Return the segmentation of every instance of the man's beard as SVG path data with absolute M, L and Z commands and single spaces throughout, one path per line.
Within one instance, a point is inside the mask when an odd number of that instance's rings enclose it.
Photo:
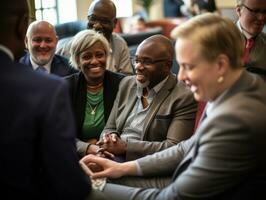
M 141 83 L 137 80 L 136 79 L 137 87 L 144 88 L 149 86 L 150 82 L 149 80 L 148 80 L 143 83 Z

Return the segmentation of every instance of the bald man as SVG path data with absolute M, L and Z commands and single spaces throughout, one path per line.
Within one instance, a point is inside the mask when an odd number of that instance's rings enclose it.
M 28 5 L 26 0 L 2 0 L 0 8 L 0 66 L 1 70 L 0 77 L 0 151 L 0 185 L 2 198 L 13 200 L 16 199 L 48 199 L 81 200 L 87 197 L 91 189 L 90 182 L 85 176 L 79 165 L 75 144 L 75 129 L 70 104 L 67 84 L 61 78 L 48 76 L 40 72 L 36 72 L 15 61 L 24 53 L 24 40 L 27 29 L 29 17 Z
M 28 53 L 20 59 L 20 62 L 29 66 L 35 70 L 39 70 L 45 72 L 49 74 L 54 74 L 58 76 L 63 77 L 79 71 L 70 66 L 67 59 L 59 55 L 56 55 L 55 52 L 58 40 L 58 38 L 54 26 L 49 23 L 45 21 L 34 21 L 29 25 L 25 39 L 25 43 L 27 50 L 28 48 Z
M 167 38 L 161 35 L 155 35 L 145 40 L 138 46 L 134 60 L 136 76 L 126 77 L 121 81 L 119 91 L 109 118 L 101 136 L 102 140 L 98 143 L 110 152 L 116 155 L 119 160 L 131 160 L 139 158 L 152 153 L 157 152 L 170 147 L 191 136 L 193 132 L 194 121 L 196 109 L 196 104 L 191 92 L 181 83 L 177 84 L 176 76 L 171 73 L 172 62 L 174 54 L 174 50 L 171 41 Z
M 130 59 L 130 55 L 128 47 L 126 43 L 122 37 L 115 33 L 113 33 L 113 29 L 114 29 L 117 22 L 116 13 L 116 7 L 114 3 L 110 0 L 94 0 L 90 5 L 88 9 L 88 19 L 87 28 L 102 32 L 110 44 L 110 55 L 107 64 L 107 68 L 111 71 L 118 72 L 126 74 L 133 74 L 133 70 L 131 66 Z

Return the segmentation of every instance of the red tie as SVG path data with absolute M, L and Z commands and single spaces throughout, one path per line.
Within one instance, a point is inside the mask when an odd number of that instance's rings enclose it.
M 243 60 L 245 65 L 247 63 L 249 59 L 249 55 L 250 51 L 254 44 L 254 40 L 255 39 L 251 38 L 247 40 L 246 41 L 244 51 Z
M 196 117 L 195 121 L 194 130 L 194 134 L 199 124 L 199 122 L 201 118 L 203 112 L 207 103 L 208 102 L 199 102 L 198 104 Z

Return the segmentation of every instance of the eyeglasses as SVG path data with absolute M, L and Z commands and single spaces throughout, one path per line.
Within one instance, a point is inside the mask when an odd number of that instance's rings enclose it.
M 255 16 L 263 15 L 264 17 L 266 14 L 266 10 L 258 9 L 252 9 L 247 6 L 244 4 L 241 5 L 244 7 L 251 13 Z
M 111 20 L 107 18 L 102 17 L 98 17 L 94 15 L 90 15 L 87 17 L 89 22 L 92 23 L 97 23 L 97 22 L 104 25 L 109 25 L 113 23 L 113 19 Z
M 136 65 L 140 63 L 140 64 L 145 65 L 152 65 L 156 63 L 168 61 L 170 59 L 162 59 L 154 60 L 147 58 L 140 59 L 140 58 L 135 57 L 131 57 L 131 61 L 133 65 Z

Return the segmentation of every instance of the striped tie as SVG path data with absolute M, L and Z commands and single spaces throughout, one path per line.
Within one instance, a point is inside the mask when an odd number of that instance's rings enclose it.
M 250 51 L 253 46 L 255 41 L 254 42 L 254 38 L 249 38 L 251 39 L 246 40 L 244 51 L 243 59 L 244 63 L 244 65 L 248 63 L 249 59 L 249 57 Z

